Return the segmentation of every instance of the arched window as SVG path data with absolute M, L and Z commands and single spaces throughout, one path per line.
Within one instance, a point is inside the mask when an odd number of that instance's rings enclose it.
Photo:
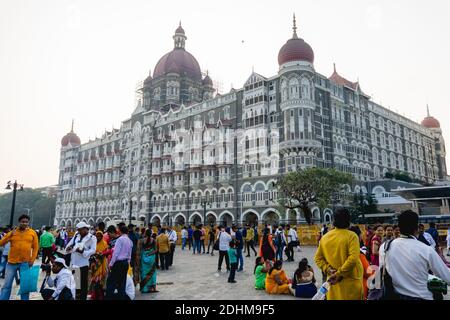
M 302 78 L 301 83 L 301 88 L 302 98 L 307 99 L 312 99 L 312 95 L 310 81 L 306 78 Z
M 285 79 L 283 79 L 281 80 L 281 84 L 280 88 L 281 86 L 282 100 L 281 98 L 282 102 L 283 102 L 287 100 L 288 100 L 288 91 L 287 84 Z
M 299 83 L 297 78 L 291 78 L 289 81 L 289 95 L 290 99 L 298 99 L 299 97 Z
M 372 150 L 372 159 L 373 163 L 378 164 L 379 162 L 379 154 L 377 148 L 373 147 Z

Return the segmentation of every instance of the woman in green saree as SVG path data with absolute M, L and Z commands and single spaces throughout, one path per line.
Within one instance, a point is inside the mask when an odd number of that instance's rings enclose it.
M 156 241 L 153 236 L 151 229 L 147 229 L 144 238 L 138 241 L 138 243 L 136 256 L 137 260 L 135 264 L 134 277 L 135 284 L 140 283 L 140 293 L 148 293 L 157 292 L 156 287 L 157 270 L 156 269 L 156 253 L 157 255 Z

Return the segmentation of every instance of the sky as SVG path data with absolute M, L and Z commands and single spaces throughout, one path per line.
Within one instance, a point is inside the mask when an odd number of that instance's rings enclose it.
M 146 0 L 79 0 L 0 0 L 0 193 L 7 181 L 16 179 L 29 188 L 57 184 L 61 137 L 70 131 L 71 121 L 75 120 L 74 130 L 84 142 L 102 135 L 104 131 L 119 126 L 134 111 L 136 85 L 152 72 L 159 58 L 173 49 L 172 36 L 180 21 L 187 35 L 186 49 L 196 57 L 203 71 L 207 71 L 223 93 L 242 86 L 253 70 L 266 77 L 275 76 L 278 70 L 277 56 L 280 48 L 292 35 L 292 14 L 296 13 L 298 33 L 314 50 L 316 71 L 327 76 L 331 76 L 334 62 L 340 74 L 352 81 L 359 79 L 363 91 L 372 96 L 373 100 L 416 121 L 421 121 L 426 114 L 426 104 L 430 105 L 430 113 L 440 121 L 445 140 L 450 143 L 448 80 L 450 73 L 450 2 L 445 0 L 418 1 L 350 0 L 335 1 L 325 0 L 268 1 L 264 0 L 229 1 L 195 0 L 150 1 Z

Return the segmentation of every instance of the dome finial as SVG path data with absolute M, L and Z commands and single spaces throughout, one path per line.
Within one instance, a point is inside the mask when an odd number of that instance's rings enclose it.
M 184 30 L 181 26 L 181 19 L 179 22 L 179 26 L 175 31 L 175 35 L 173 36 L 174 42 L 174 47 L 184 49 L 185 47 L 185 42 L 187 38 L 185 35 L 185 31 Z
M 74 124 L 74 119 L 72 119 L 71 131 L 69 132 L 73 133 L 74 131 L 73 132 Z
M 334 73 L 336 73 L 336 63 L 333 63 Z
M 427 103 L 427 117 L 430 117 L 429 106 Z
M 295 12 L 293 15 L 293 39 L 298 39 L 298 37 L 296 32 L 297 28 L 296 25 L 296 21 Z

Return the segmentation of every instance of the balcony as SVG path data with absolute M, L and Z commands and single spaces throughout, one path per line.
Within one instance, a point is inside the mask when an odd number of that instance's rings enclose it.
M 153 168 L 152 171 L 152 175 L 160 175 L 161 173 L 160 167 L 156 168 Z
M 207 184 L 213 184 L 215 181 L 215 177 L 213 176 L 206 176 L 204 179 L 204 183 Z
M 320 150 L 322 144 L 318 141 L 310 139 L 304 139 L 302 140 L 298 139 L 296 140 L 290 140 L 282 142 L 280 142 L 279 147 L 280 151 L 285 151 L 289 152 L 290 150 L 303 149 L 311 149 Z

